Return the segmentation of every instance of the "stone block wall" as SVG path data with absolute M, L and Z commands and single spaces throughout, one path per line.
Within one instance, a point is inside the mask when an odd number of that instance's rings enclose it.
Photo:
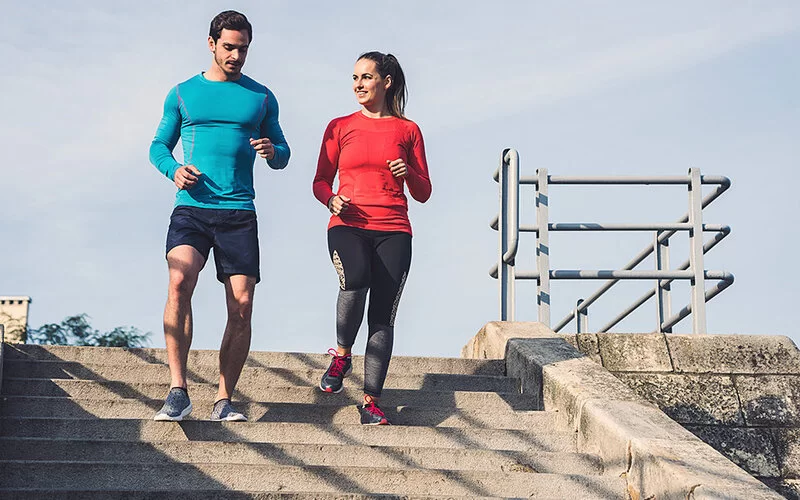
M 655 404 L 673 419 L 751 474 L 789 498 L 800 499 L 800 352 L 788 337 L 760 335 L 608 334 L 577 334 L 566 339 L 579 350 L 601 364 L 640 395 Z
M 29 306 L 32 298 L 24 296 L 13 297 L 7 296 L 0 296 L 0 324 L 3 324 L 5 328 L 5 341 L 9 343 L 25 343 L 27 339 L 27 321 Z

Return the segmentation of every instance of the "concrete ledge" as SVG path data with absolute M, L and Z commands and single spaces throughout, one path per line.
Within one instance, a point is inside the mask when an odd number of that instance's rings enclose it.
M 461 349 L 461 358 L 482 359 L 504 359 L 506 350 L 506 344 L 510 338 L 533 338 L 543 336 L 565 338 L 570 338 L 570 345 L 576 345 L 575 335 L 562 335 L 556 334 L 549 328 L 539 322 L 489 322 Z
M 633 439 L 630 444 L 631 452 L 631 464 L 627 476 L 630 491 L 641 491 L 641 498 L 710 500 L 729 499 L 753 500 L 768 499 L 783 499 L 784 497 L 766 486 L 733 464 L 726 458 L 698 439 L 690 441 L 679 440 Z
M 507 375 L 521 378 L 523 392 L 532 396 L 537 407 L 559 413 L 563 421 L 577 433 L 577 451 L 596 454 L 603 459 L 607 474 L 626 477 L 630 496 L 634 499 L 733 499 L 750 500 L 782 498 L 674 421 L 652 404 L 644 400 L 607 370 L 573 347 L 579 342 L 573 334 L 574 345 L 542 325 L 519 323 L 489 323 L 463 351 L 461 355 L 478 354 L 492 355 L 504 343 Z M 580 347 L 592 349 L 594 343 L 585 336 Z M 598 351 L 602 352 L 604 342 L 600 339 Z
M 664 334 L 635 334 L 637 335 L 604 333 L 598 334 L 599 352 L 604 367 L 613 372 L 672 372 L 672 364 Z
M 800 374 L 800 352 L 789 337 L 769 335 L 705 335 L 669 334 L 666 339 L 676 372 L 705 373 L 772 374 Z

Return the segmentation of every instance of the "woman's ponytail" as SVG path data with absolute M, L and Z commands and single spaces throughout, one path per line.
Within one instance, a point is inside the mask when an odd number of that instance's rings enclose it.
M 386 94 L 386 104 L 391 115 L 400 118 L 405 118 L 404 111 L 407 98 L 407 91 L 405 77 L 402 69 L 398 61 L 394 55 L 374 51 L 365 53 L 359 56 L 358 60 L 365 59 L 372 60 L 376 65 L 378 72 L 382 78 L 391 77 L 391 84 Z

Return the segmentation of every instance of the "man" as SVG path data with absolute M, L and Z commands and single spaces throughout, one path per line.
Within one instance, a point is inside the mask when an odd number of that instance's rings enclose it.
M 209 70 L 175 86 L 166 97 L 163 116 L 150 149 L 150 161 L 177 186 L 178 190 L 167 236 L 166 255 L 169 272 L 168 297 L 164 315 L 164 331 L 171 377 L 171 387 L 163 407 L 154 415 L 154 420 L 179 421 L 191 413 L 192 407 L 187 390 L 186 374 L 188 354 L 192 338 L 192 317 L 191 298 L 200 272 L 213 249 L 218 280 L 224 284 L 228 317 L 220 351 L 220 381 L 210 420 L 246 421 L 246 417 L 232 408 L 231 397 L 248 354 L 251 337 L 251 313 L 255 285 L 260 280 L 257 223 L 254 204 L 253 167 L 256 153 L 273 169 L 283 169 L 288 163 L 290 151 L 278 121 L 278 105 L 272 91 L 241 73 L 252 38 L 252 26 L 243 14 L 225 10 L 211 21 L 208 45 L 213 57 Z M 180 137 L 185 161 L 179 164 L 171 153 Z

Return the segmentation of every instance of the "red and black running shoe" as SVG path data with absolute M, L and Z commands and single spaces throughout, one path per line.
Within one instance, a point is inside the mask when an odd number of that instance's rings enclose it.
M 330 393 L 339 393 L 343 388 L 343 379 L 351 374 L 352 370 L 352 362 L 350 353 L 341 357 L 336 350 L 332 348 L 327 351 L 333 358 L 328 368 L 322 378 L 319 386 L 322 391 Z
M 374 401 L 369 401 L 358 407 L 361 419 L 361 424 L 366 425 L 386 425 L 390 424 L 384 413 L 377 405 Z

